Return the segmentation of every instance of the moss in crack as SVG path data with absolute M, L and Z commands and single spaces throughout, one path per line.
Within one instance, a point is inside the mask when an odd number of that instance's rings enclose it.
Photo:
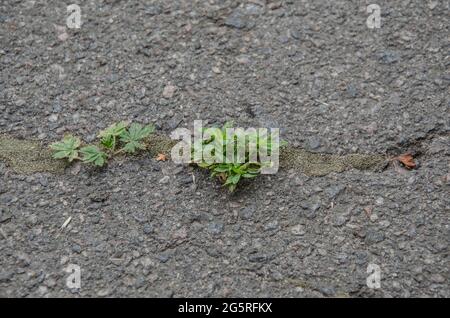
M 164 155 L 170 156 L 171 150 L 172 149 L 174 145 L 178 143 L 178 141 L 170 139 L 169 137 L 162 135 L 157 134 L 153 134 L 148 137 L 146 141 L 146 147 L 148 151 L 152 157 L 156 156 L 161 153 L 166 154 Z
M 348 169 L 367 170 L 375 170 L 383 168 L 386 162 L 386 158 L 382 155 L 370 154 L 351 154 L 342 156 L 338 155 L 314 153 L 298 148 L 284 147 L 280 151 L 280 167 L 285 168 L 299 170 L 304 173 L 311 176 L 323 176 L 333 172 L 340 173 Z M 148 148 L 152 156 L 155 156 L 159 153 L 164 153 L 170 155 L 171 149 L 178 141 L 171 140 L 169 137 L 161 135 L 151 135 L 148 141 Z
M 310 176 L 323 176 L 333 172 L 340 173 L 348 169 L 369 170 L 375 170 L 382 167 L 385 162 L 384 156 L 378 155 L 351 154 L 342 156 L 329 154 L 314 153 L 301 149 L 287 147 L 283 149 L 280 154 L 280 163 L 281 167 L 291 169 L 297 169 Z
M 44 172 L 60 173 L 63 172 L 66 165 L 63 161 L 53 159 L 50 150 L 39 142 L 38 141 L 18 139 L 0 134 L 0 159 L 6 162 L 15 172 L 27 174 L 31 173 Z

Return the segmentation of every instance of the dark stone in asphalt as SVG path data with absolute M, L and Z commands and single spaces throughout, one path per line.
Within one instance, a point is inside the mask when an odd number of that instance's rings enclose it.
M 13 276 L 13 273 L 9 271 L 2 271 L 0 274 L 0 283 L 6 283 L 10 282 Z
M 153 233 L 154 231 L 153 226 L 150 224 L 145 224 L 143 228 L 144 233 L 148 235 Z
M 223 231 L 224 225 L 221 223 L 210 223 L 208 226 L 208 231 L 212 234 L 219 234 Z
M 239 11 L 234 11 L 225 21 L 225 25 L 231 27 L 239 29 L 242 29 L 246 27 L 247 23 L 245 15 Z
M 72 251 L 78 254 L 81 253 L 82 249 L 80 245 L 76 244 L 72 245 Z
M 0 223 L 2 223 L 10 221 L 12 217 L 12 214 L 10 212 L 0 208 Z
M 390 64 L 397 62 L 400 58 L 397 52 L 391 51 L 385 51 L 380 54 L 380 58 L 383 63 Z
M 316 137 L 311 137 L 309 140 L 308 144 L 310 149 L 313 150 L 317 150 L 321 145 L 321 143 L 320 138 Z
M 382 242 L 385 238 L 385 235 L 381 232 L 377 230 L 369 229 L 365 237 L 365 242 L 370 245 Z

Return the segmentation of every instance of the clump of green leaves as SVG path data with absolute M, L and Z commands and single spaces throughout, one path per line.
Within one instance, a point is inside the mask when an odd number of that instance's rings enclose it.
M 82 143 L 80 139 L 71 135 L 65 136 L 62 141 L 51 144 L 50 147 L 53 151 L 53 158 L 58 159 L 66 159 L 70 162 L 76 160 L 80 160 L 86 163 L 90 163 L 100 167 L 104 166 L 111 157 L 122 152 L 134 154 L 137 150 L 145 150 L 145 140 L 154 130 L 154 126 L 150 124 L 145 126 L 137 123 L 133 123 L 128 127 L 128 122 L 119 122 L 111 125 L 99 133 L 100 142 L 99 145 L 86 145 L 81 147 Z
M 211 172 L 211 177 L 218 177 L 222 181 L 224 186 L 227 186 L 230 192 L 233 192 L 236 188 L 239 182 L 243 179 L 249 179 L 257 177 L 261 172 L 261 163 L 254 163 L 236 164 L 230 163 L 210 164 L 203 162 L 198 164 L 199 167 L 209 169 Z
M 115 123 L 111 125 L 105 129 L 100 132 L 98 136 L 100 139 L 102 145 L 106 148 L 113 151 L 115 150 L 117 142 L 117 139 L 124 133 L 126 129 L 128 124 L 125 122 L 118 122 L 120 123 Z
M 265 162 L 258 154 L 257 161 L 251 161 L 249 144 L 252 139 L 256 146 L 256 152 L 265 151 L 269 156 L 275 148 L 288 144 L 282 140 L 279 144 L 274 142 L 266 135 L 260 135 L 256 133 L 246 135 L 245 145 L 244 158 L 239 158 L 239 154 L 237 146 L 235 147 L 237 139 L 237 135 L 228 136 L 226 130 L 233 127 L 231 123 L 226 123 L 221 129 L 216 131 L 220 134 L 213 135 L 208 140 L 201 140 L 201 148 L 214 144 L 220 139 L 220 143 L 218 147 L 211 151 L 214 156 L 218 148 L 220 152 L 219 155 L 226 159 L 227 155 L 227 145 L 231 143 L 233 144 L 234 158 L 235 162 L 208 163 L 204 160 L 195 163 L 200 167 L 210 170 L 211 177 L 218 177 L 229 190 L 231 192 L 233 192 L 241 180 L 254 178 L 261 174 L 261 169 L 270 165 L 270 162 Z M 204 127 L 203 131 L 207 130 Z M 194 145 L 194 147 L 199 145 Z

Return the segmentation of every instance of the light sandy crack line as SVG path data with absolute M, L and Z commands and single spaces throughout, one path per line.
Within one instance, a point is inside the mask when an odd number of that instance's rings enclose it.
M 323 176 L 333 172 L 340 173 L 349 169 L 368 170 L 376 170 L 385 167 L 386 163 L 386 157 L 378 154 L 358 154 L 338 155 L 317 153 L 313 153 L 300 148 L 285 147 L 281 149 L 280 156 L 280 164 L 281 168 L 298 170 L 309 176 Z M 21 174 L 30 174 L 40 172 L 63 173 L 68 164 L 63 161 L 53 159 L 49 148 L 40 141 L 19 139 L 6 135 L 0 135 L 0 160 L 5 161 L 10 168 L 15 172 Z M 155 156 L 160 153 L 170 154 L 171 148 L 177 143 L 164 135 L 153 134 L 146 141 L 147 149 L 151 156 Z

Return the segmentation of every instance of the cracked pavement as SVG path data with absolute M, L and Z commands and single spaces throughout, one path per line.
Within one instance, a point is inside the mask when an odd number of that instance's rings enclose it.
M 115 121 L 128 120 L 155 124 L 160 133 L 168 134 L 177 127 L 191 127 L 196 118 L 216 125 L 230 120 L 243 127 L 280 127 L 288 144 L 315 152 L 343 155 L 353 153 L 380 154 L 389 157 L 409 152 L 414 154 L 418 170 L 389 167 L 382 171 L 347 171 L 314 178 L 292 169 L 281 169 L 276 175 L 260 177 L 231 195 L 201 170 L 159 161 L 148 155 L 113 162 L 102 170 L 72 165 L 62 174 L 38 173 L 20 175 L 0 160 L 0 297 L 449 297 L 450 128 L 449 69 L 449 1 L 375 0 L 381 9 L 381 28 L 367 28 L 366 1 L 287 0 L 131 1 L 108 0 L 80 2 L 82 26 L 78 29 L 66 28 L 67 6 L 73 1 L 6 1 L 0 3 L 0 133 L 20 138 L 38 140 L 48 144 L 71 132 L 91 142 L 98 131 Z M 81 289 L 71 289 L 66 286 L 68 264 L 81 266 Z M 366 285 L 368 264 L 381 266 L 381 289 L 371 289 Z M 71 221 L 63 231 L 60 226 L 71 216 Z

